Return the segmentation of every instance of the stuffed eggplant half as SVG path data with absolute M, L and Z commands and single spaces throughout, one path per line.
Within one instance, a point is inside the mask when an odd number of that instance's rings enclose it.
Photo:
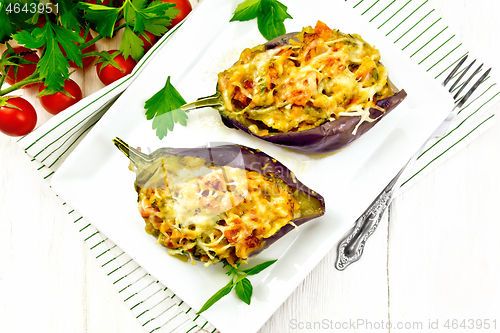
M 226 126 L 242 130 L 249 134 L 281 146 L 304 153 L 317 154 L 332 152 L 343 148 L 366 132 L 398 105 L 406 96 L 404 90 L 399 91 L 388 81 L 388 70 L 380 63 L 380 52 L 356 34 L 345 34 L 337 30 L 332 30 L 319 20 L 315 28 L 305 27 L 301 33 L 290 33 L 253 48 L 243 50 L 238 61 L 230 68 L 219 74 L 216 94 L 184 106 L 185 110 L 206 106 L 217 106 Z
M 260 151 L 237 145 L 225 145 L 207 148 L 174 149 L 162 148 L 148 155 L 130 147 L 120 139 L 115 139 L 113 143 L 134 163 L 132 168 L 136 173 L 135 187 L 138 194 L 138 206 L 140 213 L 146 224 L 145 231 L 157 239 L 158 243 L 168 248 L 169 254 L 193 260 L 205 262 L 207 266 L 222 261 L 235 265 L 262 251 L 291 230 L 306 222 L 325 214 L 325 205 L 323 197 L 300 182 L 284 165 Z

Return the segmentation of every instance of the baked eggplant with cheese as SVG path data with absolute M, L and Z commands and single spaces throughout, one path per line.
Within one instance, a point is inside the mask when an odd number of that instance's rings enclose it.
M 135 188 L 138 194 L 138 204 L 140 213 L 146 224 L 146 232 L 157 238 L 158 243 L 168 248 L 169 254 L 203 262 L 207 265 L 222 261 L 235 265 L 262 251 L 291 230 L 306 222 L 324 214 L 325 206 L 323 197 L 297 180 L 291 171 L 278 161 L 260 151 L 237 145 L 225 145 L 207 148 L 172 149 L 162 148 L 148 155 L 130 147 L 120 139 L 115 139 L 114 143 L 133 163 L 136 174 Z
M 226 126 L 239 129 L 249 134 L 278 145 L 304 153 L 317 154 L 332 152 L 343 148 L 364 134 L 393 109 L 407 96 L 404 90 L 399 91 L 389 82 L 387 69 L 380 63 L 380 52 L 357 35 L 346 34 L 329 28 L 319 20 L 315 28 L 307 27 L 300 33 L 291 33 L 277 38 L 263 45 L 243 50 L 238 61 L 231 67 L 218 75 L 217 94 L 184 106 L 185 110 L 206 106 L 217 106 Z

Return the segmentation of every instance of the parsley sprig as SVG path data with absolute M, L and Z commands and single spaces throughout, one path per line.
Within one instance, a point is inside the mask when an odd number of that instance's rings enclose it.
M 284 24 L 284 20 L 288 18 L 292 18 L 287 11 L 287 7 L 277 0 L 246 0 L 238 5 L 230 22 L 237 21 L 247 21 L 257 18 L 258 27 L 260 32 L 266 39 L 270 40 L 286 33 Z M 152 98 L 147 101 L 145 106 L 147 119 L 149 120 L 153 119 L 153 129 L 155 129 L 157 137 L 162 139 L 166 136 L 168 132 L 173 130 L 175 123 L 179 123 L 186 127 L 188 117 L 185 112 L 180 107 L 186 103 L 180 103 L 184 100 L 170 83 L 170 76 L 164 88 L 155 94 Z M 261 83 L 259 86 L 261 94 L 265 93 L 266 87 L 266 83 Z
M 85 10 L 84 18 L 92 25 L 99 34 L 110 38 L 115 32 L 115 24 L 122 16 L 126 24 L 119 26 L 124 28 L 120 49 L 125 59 L 130 56 L 136 61 L 144 55 L 144 43 L 138 36 L 147 31 L 157 36 L 163 35 L 167 31 L 171 21 L 179 12 L 174 3 L 164 3 L 158 0 L 149 3 L 145 0 L 125 0 L 122 6 L 118 7 L 113 7 L 102 5 L 86 3 L 80 3 Z
M 173 130 L 175 123 L 179 123 L 184 126 L 186 126 L 188 117 L 185 111 L 179 108 L 187 102 L 185 100 L 170 82 L 170 75 L 164 87 L 149 99 L 145 102 L 146 116 L 148 120 L 153 119 L 153 129 L 155 129 L 158 138 L 162 139 L 166 136 L 168 132 Z
M 284 24 L 284 20 L 288 18 L 292 19 L 292 16 L 289 15 L 287 11 L 287 7 L 277 0 L 246 0 L 238 5 L 233 16 L 229 22 L 238 21 L 248 21 L 257 18 L 258 28 L 262 35 L 268 40 L 270 40 L 286 33 L 286 30 Z
M 78 0 L 53 0 L 58 6 L 59 12 L 52 15 L 22 11 L 17 12 L 0 10 L 0 42 L 6 42 L 13 38 L 18 44 L 30 49 L 39 48 L 43 50 L 35 73 L 28 78 L 19 82 L 12 86 L 0 91 L 1 96 L 31 83 L 43 81 L 46 88 L 37 97 L 63 91 L 64 83 L 71 75 L 69 61 L 74 62 L 78 67 L 82 65 L 83 50 L 103 38 L 114 36 L 118 30 L 123 29 L 123 35 L 120 46 L 120 51 L 127 59 L 130 55 L 134 60 L 138 60 L 144 55 L 143 42 L 138 36 L 144 36 L 147 31 L 158 37 L 167 31 L 171 21 L 179 12 L 174 3 L 164 3 L 160 0 L 125 0 L 121 3 L 115 0 L 109 5 L 103 5 L 101 1 L 93 4 Z M 78 34 L 81 30 L 88 34 L 90 28 L 98 33 L 93 39 L 87 42 Z M 8 70 L 8 67 L 19 65 L 23 62 L 14 63 L 14 58 L 7 61 L 4 57 L 0 65 L 2 70 Z M 43 25 L 37 26 L 40 15 L 45 16 L 46 21 Z M 17 0 L 22 4 L 28 4 L 34 0 Z M 123 17 L 124 23 L 118 26 L 115 24 Z
M 276 262 L 278 260 L 271 260 L 273 261 L 268 261 L 246 270 L 240 270 L 240 269 L 227 264 L 224 265 L 229 267 L 229 270 L 226 274 L 231 277 L 231 279 L 228 284 L 214 294 L 203 306 L 197 314 L 200 314 L 208 309 L 223 297 L 229 294 L 234 288 L 238 298 L 247 304 L 250 305 L 252 293 L 253 293 L 253 287 L 250 281 L 247 277 L 253 275 L 255 275 L 259 273 Z

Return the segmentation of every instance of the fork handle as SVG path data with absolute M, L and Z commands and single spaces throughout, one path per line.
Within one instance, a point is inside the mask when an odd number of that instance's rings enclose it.
M 400 186 L 403 180 L 402 176 L 407 174 L 418 157 L 430 140 L 436 138 L 436 134 L 435 133 L 424 143 L 382 191 L 368 207 L 365 211 L 356 221 L 355 226 L 352 232 L 340 242 L 338 249 L 338 256 L 336 266 L 337 269 L 342 271 L 351 264 L 357 261 L 361 258 L 365 244 L 369 237 L 374 233 L 380 222 L 386 210 L 392 201 L 394 193 Z
M 385 212 L 392 200 L 395 187 L 394 185 L 401 174 L 401 171 L 391 182 L 375 199 L 372 203 L 358 219 L 352 232 L 339 244 L 338 251 L 338 257 L 336 267 L 339 270 L 343 270 L 352 263 L 358 261 L 361 257 L 365 244 L 368 239 L 374 232 L 378 226 Z

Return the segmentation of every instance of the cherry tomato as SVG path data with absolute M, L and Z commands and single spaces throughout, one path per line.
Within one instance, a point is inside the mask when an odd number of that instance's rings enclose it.
M 122 54 L 118 54 L 114 59 L 121 69 L 120 70 L 109 64 L 104 66 L 101 71 L 102 63 L 98 63 L 96 66 L 97 75 L 103 84 L 108 85 L 117 80 L 131 73 L 137 62 L 130 56 L 125 60 Z M 109 50 L 108 53 L 112 54 L 118 50 Z
M 181 21 L 192 11 L 192 7 L 190 2 L 187 0 L 160 0 L 163 2 L 173 3 L 177 6 L 173 8 L 175 8 L 180 9 L 180 12 L 171 22 L 170 26 L 167 27 L 170 29 L 176 25 Z
M 22 136 L 28 134 L 35 128 L 37 121 L 37 115 L 35 110 L 31 104 L 26 100 L 20 97 L 8 98 L 7 103 L 16 107 L 12 107 L 7 105 L 0 107 L 0 131 L 5 134 L 11 136 Z
M 155 44 L 158 39 L 158 37 L 147 31 L 144 31 L 144 32 L 147 36 L 149 38 L 150 42 L 148 42 L 144 36 L 140 35 L 139 37 L 143 42 L 144 44 L 143 49 L 144 47 L 144 52 L 146 52 Z
M 57 92 L 51 95 L 46 95 L 39 98 L 42 105 L 48 112 L 55 115 L 81 100 L 82 98 L 82 92 L 80 88 L 76 82 L 70 79 L 65 82 L 63 89 L 74 97 L 68 96 L 61 92 Z M 39 90 L 40 92 L 45 89 L 45 85 L 41 85 Z
M 9 69 L 5 78 L 5 82 L 11 85 L 21 81 L 31 75 L 36 71 L 36 64 L 40 60 L 39 56 L 35 53 L 30 53 L 22 56 L 23 59 L 34 62 L 34 64 L 21 64 L 18 66 L 11 66 Z M 31 51 L 31 50 L 24 47 L 16 47 L 12 49 L 18 54 L 22 52 Z M 38 83 L 34 83 L 22 87 L 27 88 L 38 85 Z M 16 72 L 14 71 L 14 67 L 16 67 Z
M 85 68 L 93 62 L 94 58 L 95 57 L 83 57 L 82 60 L 82 67 Z M 96 49 L 95 43 L 91 45 L 82 50 L 82 55 L 86 54 L 86 53 L 95 51 Z M 86 43 L 93 39 L 93 38 L 90 31 L 85 39 L 85 43 Z M 79 68 L 74 61 L 69 61 L 69 63 L 70 67 Z M 83 38 L 85 34 L 85 30 L 81 28 L 79 35 Z M 66 56 L 66 53 L 60 44 L 59 45 L 59 46 L 64 56 Z M 74 43 L 79 46 L 81 44 L 79 43 Z
M 39 21 L 35 24 L 39 27 L 44 27 L 44 26 L 46 23 L 46 19 L 45 15 L 39 15 L 38 20 Z

